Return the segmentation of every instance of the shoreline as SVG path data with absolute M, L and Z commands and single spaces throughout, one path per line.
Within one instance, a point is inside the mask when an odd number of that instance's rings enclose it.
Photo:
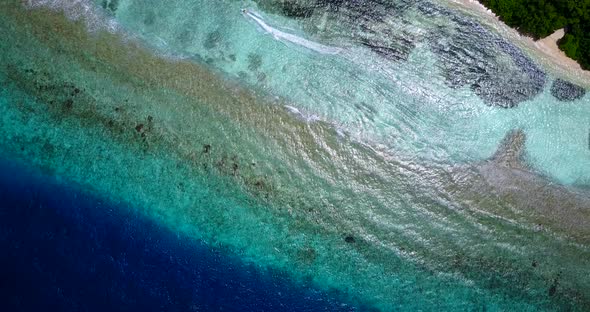
M 570 58 L 562 51 L 558 48 L 557 41 L 564 36 L 564 29 L 559 29 L 549 36 L 536 41 L 531 37 L 521 34 L 518 30 L 507 25 L 491 10 L 476 0 L 444 0 L 450 6 L 470 15 L 487 26 L 491 27 L 520 48 L 526 51 L 528 55 L 541 64 L 552 74 L 558 78 L 564 79 L 590 90 L 590 71 L 583 70 L 579 64 L 574 60 Z

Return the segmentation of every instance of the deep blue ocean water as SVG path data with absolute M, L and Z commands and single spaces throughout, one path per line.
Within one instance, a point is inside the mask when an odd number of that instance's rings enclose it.
M 214 310 L 237 311 L 348 311 L 360 309 L 344 303 L 342 294 L 323 292 L 290 280 L 285 273 L 265 270 L 244 263 L 223 251 L 173 233 L 123 207 L 117 207 L 50 178 L 35 173 L 15 163 L 0 160 L 0 297 L 0 311 L 209 311 Z

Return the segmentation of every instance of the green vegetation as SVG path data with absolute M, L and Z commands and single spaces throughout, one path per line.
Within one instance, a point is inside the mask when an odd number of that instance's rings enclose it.
M 590 70 L 590 0 L 478 0 L 495 13 L 508 25 L 516 28 L 522 33 L 531 36 L 536 39 L 542 38 L 552 34 L 556 29 L 565 28 L 566 34 L 558 43 L 559 47 L 571 58 L 577 60 L 580 65 L 586 70 Z

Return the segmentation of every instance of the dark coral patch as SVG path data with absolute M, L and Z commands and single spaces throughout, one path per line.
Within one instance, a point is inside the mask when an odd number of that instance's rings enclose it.
M 284 16 L 292 18 L 306 18 L 311 16 L 314 12 L 314 8 L 312 7 L 299 4 L 295 1 L 292 0 L 288 0 L 281 3 L 281 12 Z
M 552 95 L 557 99 L 565 102 L 569 101 L 573 101 L 581 98 L 585 95 L 586 91 L 585 89 L 579 86 L 567 81 L 560 79 L 556 79 L 553 83 L 550 90 Z
M 102 8 L 109 11 L 112 13 L 114 13 L 117 11 L 119 3 L 119 0 L 103 0 L 101 4 Z
M 355 243 L 356 240 L 355 239 L 352 235 L 346 235 L 344 239 L 346 243 Z
M 219 30 L 215 30 L 207 34 L 207 35 L 203 43 L 203 45 L 206 49 L 210 50 L 216 48 L 220 46 L 223 38 L 222 39 L 222 34 Z
M 67 99 L 64 103 L 64 107 L 66 110 L 70 110 L 74 107 L 73 106 L 74 103 L 72 99 Z
M 363 38 L 360 41 L 361 44 L 367 47 L 379 55 L 387 59 L 392 61 L 396 61 L 407 60 L 410 53 L 415 47 L 414 43 L 411 40 L 401 37 L 397 38 L 396 37 L 394 42 L 400 43 L 401 44 L 393 45 L 384 41 L 375 39 Z
M 252 71 L 258 70 L 261 67 L 262 63 L 262 57 L 258 54 L 252 53 L 248 55 L 248 69 Z
M 475 22 L 462 17 L 454 16 L 454 20 L 459 26 L 459 31 L 451 35 L 443 31 L 432 34 L 429 38 L 430 49 L 439 57 L 439 65 L 448 86 L 456 89 L 467 85 L 487 105 L 505 108 L 517 107 L 522 102 L 532 99 L 542 91 L 546 82 L 546 74 L 529 58 L 518 48 L 490 32 Z M 511 65 L 502 65 L 499 55 L 504 55 Z
M 558 279 L 556 278 L 551 285 L 548 290 L 548 295 L 550 296 L 554 296 L 556 294 L 558 285 L 559 285 Z

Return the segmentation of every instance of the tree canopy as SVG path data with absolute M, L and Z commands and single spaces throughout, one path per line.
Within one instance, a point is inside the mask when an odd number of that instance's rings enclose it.
M 495 13 L 508 25 L 517 29 L 522 33 L 537 39 L 548 36 L 558 29 L 565 28 L 566 34 L 558 43 L 559 47 L 570 57 L 575 60 L 586 70 L 590 70 L 590 0 L 478 0 Z

